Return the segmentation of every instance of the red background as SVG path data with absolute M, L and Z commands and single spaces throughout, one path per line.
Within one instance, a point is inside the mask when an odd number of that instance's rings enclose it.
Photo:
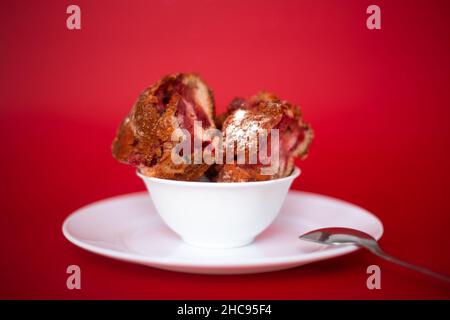
M 107 197 L 145 189 L 131 168 L 118 163 L 110 156 L 110 145 L 118 125 L 142 89 L 166 74 L 180 71 L 200 73 L 214 91 L 219 111 L 236 95 L 249 96 L 261 89 L 273 90 L 280 96 L 302 106 L 305 117 L 314 127 L 316 135 L 309 158 L 300 164 L 304 172 L 293 188 L 335 196 L 362 206 L 377 214 L 386 226 L 381 243 L 387 250 L 412 262 L 450 273 L 449 239 L 450 215 L 449 124 L 450 118 L 449 1 L 183 1 L 177 0 L 155 1 L 75 1 L 82 11 L 82 31 L 69 31 L 66 27 L 66 8 L 72 1 L 9 1 L 0 3 L 0 130 L 1 135 L 0 298 L 294 298 L 371 299 L 450 298 L 450 289 L 441 283 L 384 262 L 364 252 L 281 272 L 240 276 L 208 276 L 181 274 L 110 260 L 78 249 L 63 238 L 60 226 L 67 215 L 82 205 Z M 379 263 L 382 270 L 382 290 L 375 291 L 366 289 L 366 266 Z M 66 266 L 76 264 L 82 268 L 82 290 L 66 290 Z M 368 30 L 365 25 L 367 5 L 378 4 L 382 11 L 382 30 Z

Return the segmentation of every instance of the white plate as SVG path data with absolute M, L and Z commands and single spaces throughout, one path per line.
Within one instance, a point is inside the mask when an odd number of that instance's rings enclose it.
M 383 226 L 379 219 L 367 211 L 350 203 L 324 196 L 305 192 L 290 191 L 279 215 L 272 225 L 259 236 L 248 246 L 231 249 L 204 249 L 187 245 L 161 221 L 147 193 L 137 193 L 106 199 L 81 208 L 69 216 L 63 224 L 63 233 L 70 242 L 84 249 L 104 256 L 173 271 L 210 274 L 239 274 L 265 272 L 286 269 L 346 254 L 356 250 L 355 246 L 328 247 L 299 240 L 298 236 L 310 230 L 325 227 L 352 227 L 363 231 L 379 239 L 383 232 Z

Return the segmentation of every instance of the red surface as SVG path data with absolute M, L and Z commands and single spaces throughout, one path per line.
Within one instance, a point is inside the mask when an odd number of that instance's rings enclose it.
M 75 1 L 82 9 L 82 31 L 68 31 L 65 26 L 67 1 L 2 1 L 0 5 L 0 131 L 1 135 L 0 298 L 263 298 L 312 299 L 450 298 L 450 287 L 384 262 L 364 252 L 281 272 L 240 276 L 209 276 L 178 274 L 106 259 L 78 249 L 63 238 L 60 228 L 65 217 L 80 206 L 106 197 L 145 189 L 132 168 L 116 163 L 110 155 L 110 144 L 117 126 L 143 88 L 165 74 L 178 71 L 194 71 L 200 73 L 214 90 L 219 111 L 236 95 L 248 96 L 260 89 L 268 89 L 303 107 L 305 118 L 313 124 L 316 136 L 309 158 L 300 164 L 304 173 L 293 187 L 342 198 L 369 209 L 380 217 L 386 229 L 381 244 L 394 255 L 450 274 L 450 188 L 449 122 L 450 118 L 449 1 L 268 1 L 81 1 Z M 382 8 L 382 30 L 370 31 L 365 27 L 366 7 L 376 2 Z M 367 290 L 365 268 L 372 263 L 382 268 L 382 290 Z M 82 271 L 82 290 L 66 290 L 66 266 L 78 264 Z

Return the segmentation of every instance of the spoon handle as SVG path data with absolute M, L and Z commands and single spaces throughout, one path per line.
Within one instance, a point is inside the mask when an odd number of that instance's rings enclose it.
M 427 268 L 419 266 L 406 262 L 388 254 L 387 254 L 383 251 L 378 246 L 376 247 L 368 248 L 369 250 L 378 256 L 386 260 L 397 264 L 402 266 L 422 273 L 450 283 L 450 277 L 440 273 L 435 272 Z

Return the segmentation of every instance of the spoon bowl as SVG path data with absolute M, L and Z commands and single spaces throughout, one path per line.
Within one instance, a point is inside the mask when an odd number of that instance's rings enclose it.
M 300 239 L 322 244 L 333 245 L 341 245 L 350 244 L 363 245 L 376 244 L 376 239 L 364 232 L 354 229 L 349 228 L 333 227 L 328 228 L 323 228 L 314 230 L 304 234 L 299 237 Z

